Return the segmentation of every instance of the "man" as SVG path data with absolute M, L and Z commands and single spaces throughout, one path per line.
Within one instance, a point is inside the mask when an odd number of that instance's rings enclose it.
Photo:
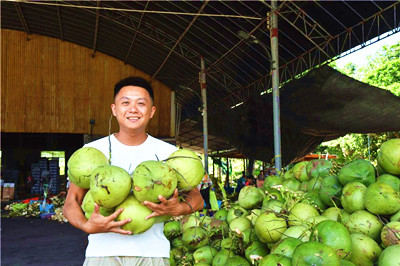
M 170 245 L 163 233 L 163 223 L 156 223 L 146 232 L 132 236 L 130 231 L 120 228 L 131 220 L 113 221 L 124 209 L 118 209 L 111 216 L 104 217 L 99 212 L 99 206 L 95 203 L 95 209 L 90 218 L 86 219 L 80 207 L 87 190 L 81 188 L 71 183 L 63 210 L 65 216 L 72 225 L 89 234 L 89 240 L 84 265 L 169 265 L 168 261 Z M 156 107 L 153 105 L 154 101 L 153 91 L 149 83 L 142 78 L 130 77 L 117 82 L 114 89 L 114 102 L 111 106 L 112 113 L 117 119 L 119 126 L 119 132 L 85 145 L 87 147 L 95 147 L 104 153 L 108 159 L 111 152 L 111 164 L 125 169 L 131 174 L 138 164 L 147 160 L 163 160 L 176 150 L 175 146 L 154 138 L 146 133 L 147 126 L 156 111 Z M 147 218 L 165 215 L 179 215 L 188 214 L 202 209 L 204 204 L 200 193 L 196 187 L 185 195 L 186 202 L 179 201 L 177 189 L 169 200 L 159 195 L 160 203 L 143 202 L 143 204 L 153 211 Z

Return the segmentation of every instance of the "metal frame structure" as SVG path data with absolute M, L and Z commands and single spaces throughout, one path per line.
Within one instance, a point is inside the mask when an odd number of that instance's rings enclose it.
M 353 27 L 347 28 L 341 33 L 335 36 L 328 35 L 323 27 L 306 15 L 304 11 L 296 6 L 296 2 L 285 2 L 290 9 L 290 12 L 296 15 L 294 20 L 290 21 L 285 17 L 289 12 L 278 12 L 279 16 L 283 18 L 297 29 L 304 36 L 314 44 L 313 39 L 322 39 L 322 45 L 317 46 L 288 62 L 280 66 L 280 81 L 282 84 L 303 75 L 311 69 L 320 65 L 342 57 L 341 54 L 355 46 L 360 45 L 359 49 L 354 49 L 350 52 L 354 52 L 380 40 L 378 39 L 365 45 L 365 41 L 370 39 L 368 36 L 374 27 L 378 28 L 382 20 L 388 24 L 383 18 L 383 13 L 387 12 L 393 14 L 394 21 L 393 25 L 387 25 L 394 29 L 392 33 L 388 34 L 387 37 L 395 33 L 400 32 L 400 21 L 395 21 L 399 15 L 397 9 L 398 3 L 394 3 L 385 9 L 383 9 L 378 13 L 363 20 Z M 217 102 L 211 104 L 209 108 L 217 112 L 222 111 L 221 108 L 231 108 L 239 104 L 237 98 L 244 100 L 249 98 L 250 94 L 255 90 L 262 94 L 269 90 L 271 93 L 271 75 L 267 74 L 251 83 L 242 87 L 233 94 L 229 95 Z M 362 36 L 357 36 L 356 30 L 361 29 Z M 295 25 L 300 23 L 303 27 L 303 29 Z M 321 56 L 322 52 L 326 57 Z M 371 21 L 370 25 L 366 24 Z
M 182 109 L 182 122 L 192 118 L 200 121 L 198 109 L 202 103 L 192 91 L 201 92 L 201 87 L 198 81 L 198 75 L 201 70 L 200 58 L 204 59 L 207 82 L 207 106 L 209 116 L 221 112 L 229 112 L 231 109 L 246 103 L 252 96 L 272 93 L 272 82 L 270 70 L 271 60 L 260 47 L 249 43 L 237 36 L 239 30 L 255 36 L 269 48 L 271 44 L 269 30 L 271 1 L 72 1 L 27 1 L 13 2 L 3 1 L 1 10 L 2 18 L 1 28 L 25 31 L 28 41 L 31 34 L 41 34 L 82 45 L 90 49 L 93 57 L 98 52 L 106 53 L 124 62 L 138 68 L 172 88 L 176 94 L 176 101 Z M 319 66 L 378 41 L 380 33 L 389 32 L 387 36 L 400 31 L 400 14 L 398 10 L 400 2 L 386 1 L 285 1 L 278 1 L 279 39 L 279 79 L 280 87 Z M 181 90 L 179 86 L 188 87 L 192 90 Z M 211 148 L 213 138 L 209 135 Z

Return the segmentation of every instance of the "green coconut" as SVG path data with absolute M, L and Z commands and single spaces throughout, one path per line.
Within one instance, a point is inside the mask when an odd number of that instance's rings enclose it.
M 225 249 L 221 249 L 214 257 L 212 263 L 213 266 L 224 266 L 228 265 L 226 263 L 229 258 L 236 255 L 235 254 L 234 251 Z
M 169 166 L 159 161 L 144 161 L 137 166 L 134 171 L 132 175 L 132 189 L 135 196 L 140 202 L 148 201 L 157 203 L 161 201 L 158 198 L 159 194 L 165 198 L 169 198 L 174 192 L 177 186 L 178 179 L 178 175 L 176 171 Z
M 306 171 L 309 178 L 314 178 L 319 177 L 324 178 L 330 175 L 330 170 L 332 166 L 332 162 L 328 160 L 320 159 L 314 159 L 316 160 L 312 160 L 307 164 Z
M 303 242 L 306 242 L 310 240 L 311 230 L 309 227 L 304 224 L 302 225 L 296 225 L 288 227 L 287 230 L 284 231 L 280 239 L 295 238 Z
M 194 213 L 193 214 L 187 215 L 184 216 L 180 221 L 180 226 L 182 234 L 185 230 L 191 227 L 199 226 L 200 224 L 200 217 Z
M 226 221 L 229 223 L 234 219 L 238 217 L 247 217 L 245 216 L 249 215 L 249 211 L 239 205 L 235 205 L 229 209 L 228 213 L 227 214 Z
M 254 226 L 255 231 L 257 235 L 261 242 L 266 243 L 273 243 L 278 241 L 281 237 L 283 233 L 287 228 L 287 224 L 286 223 L 285 218 L 280 217 L 276 216 L 276 214 L 272 212 L 266 212 L 261 214 L 257 220 Z
M 310 241 L 301 244 L 297 246 L 293 253 L 292 258 L 292 265 L 320 265 L 339 266 L 341 265 L 339 256 L 336 253 L 334 249 L 322 243 L 314 241 Z
M 393 245 L 397 245 L 400 244 L 400 221 L 394 221 L 386 224 L 383 228 L 381 232 L 381 236 L 382 244 L 386 247 Z
M 135 198 L 132 192 L 122 203 L 116 206 L 117 209 L 123 208 L 124 210 L 120 213 L 116 219 L 117 221 L 121 221 L 127 219 L 131 219 L 131 222 L 128 223 L 121 226 L 122 229 L 131 231 L 133 235 L 134 234 L 139 234 L 144 232 L 151 228 L 155 222 L 154 218 L 147 219 L 145 218 L 153 212 L 153 211 L 148 208 Z
M 382 144 L 378 153 L 377 160 L 379 164 L 383 169 L 386 172 L 390 174 L 396 175 L 400 175 L 400 138 L 395 138 L 397 139 L 391 139 L 383 143 Z
M 258 265 L 261 266 L 279 265 L 280 266 L 291 266 L 292 264 L 291 259 L 282 255 L 278 254 L 269 254 L 261 259 Z
M 378 264 L 378 266 L 389 266 L 400 265 L 400 255 L 399 257 L 400 251 L 400 244 L 396 244 L 398 245 L 393 245 L 388 247 L 383 250 L 379 257 Z
M 199 248 L 205 246 L 209 245 L 209 240 L 207 231 L 203 228 L 194 226 L 196 227 L 191 227 L 185 230 L 183 234 L 182 235 L 182 240 L 185 247 L 190 251 L 194 251 Z
M 230 237 L 228 237 L 221 240 L 221 246 L 220 244 L 221 249 L 224 249 L 236 251 L 238 248 L 238 242 L 232 238 Z
M 189 190 L 197 186 L 202 180 L 205 174 L 204 168 L 200 157 L 196 155 L 196 153 L 190 150 L 186 149 L 179 149 L 171 154 L 166 160 L 166 164 L 176 170 L 178 174 L 178 185 L 179 189 Z
M 382 251 L 382 250 L 379 246 L 376 241 L 365 235 L 356 233 L 351 235 L 352 245 L 352 253 L 349 259 L 352 262 L 357 265 L 363 266 L 366 265 L 373 265 L 378 259 Z
M 341 184 L 336 176 L 331 175 L 326 177 L 322 180 L 321 187 L 319 192 L 319 196 L 322 202 L 326 205 L 331 207 L 335 206 L 340 205 L 340 198 L 343 187 L 343 185 Z
M 227 259 L 226 264 L 226 265 L 235 266 L 250 266 L 250 263 L 243 257 L 236 255 Z
M 164 224 L 164 228 L 163 231 L 166 238 L 171 240 L 172 239 L 179 236 L 181 233 L 180 226 L 180 222 L 178 221 L 169 221 Z
M 224 237 L 228 235 L 230 231 L 229 226 L 229 225 L 226 221 L 214 219 L 210 224 L 210 231 L 214 233 Z
M 395 190 L 398 192 L 400 192 L 400 179 L 397 177 L 393 175 L 387 174 L 382 174 L 384 175 L 381 175 L 377 178 L 377 182 L 380 182 L 385 183 L 389 185 Z
M 88 219 L 90 218 L 92 213 L 93 213 L 95 207 L 94 205 L 95 203 L 89 190 L 85 195 L 84 199 L 83 199 L 81 207 L 82 209 L 85 213 L 85 217 Z M 112 214 L 114 212 L 115 208 L 107 208 L 100 206 L 99 211 L 100 214 L 104 216 L 108 216 Z
M 90 192 L 92 196 L 94 201 L 101 206 L 106 208 L 110 208 L 114 207 L 122 202 L 127 197 L 131 190 L 132 182 L 131 176 L 123 169 L 119 167 L 111 165 L 106 165 L 98 167 L 92 171 L 90 182 Z
M 315 206 L 321 210 L 325 210 L 327 207 L 323 201 L 321 199 L 319 192 L 314 190 L 314 191 L 307 192 L 303 194 L 304 196 L 304 200 L 301 202 L 307 203 L 311 205 Z
M 245 217 L 250 220 L 252 224 L 253 225 L 254 225 L 259 216 L 264 212 L 263 210 L 259 209 L 253 209 L 249 212 L 251 213 Z
M 239 232 L 237 231 L 242 232 L 247 229 L 249 229 L 252 227 L 252 223 L 248 218 L 244 217 L 240 217 L 233 219 L 229 224 L 229 228 L 232 230 L 230 231 Z
M 307 187 L 307 191 L 309 192 L 314 191 L 318 191 L 318 193 L 320 189 L 322 184 L 323 178 L 319 177 L 317 177 L 310 179 L 308 182 Z
M 356 211 L 365 209 L 365 202 L 364 204 L 365 195 L 367 188 L 365 185 L 359 182 L 350 182 L 344 186 L 342 190 L 341 201 L 342 206 L 347 212 L 352 213 Z
M 308 222 L 312 224 L 314 226 L 321 222 L 327 220 L 331 220 L 328 217 L 321 215 L 317 216 L 316 216 L 308 218 L 307 221 Z
M 281 185 L 283 180 L 282 181 L 281 177 L 276 175 L 271 175 L 273 176 L 268 176 L 265 180 L 263 186 L 264 191 L 267 191 L 269 188 L 273 188 L 274 186 Z
M 339 208 L 335 207 L 331 207 L 324 210 L 324 212 L 320 215 L 327 217 L 329 220 L 338 221 L 340 220 L 341 212 L 341 210 Z
M 291 191 L 295 191 L 293 192 L 299 191 L 301 186 L 301 182 L 295 178 L 287 178 L 289 179 L 285 179 L 282 183 L 282 188 L 286 188 Z
M 183 242 L 181 237 L 177 237 L 175 238 L 171 241 L 171 243 L 172 247 L 176 249 L 180 249 L 183 248 Z
M 380 182 L 376 182 L 368 187 L 365 196 L 365 206 L 368 211 L 374 214 L 385 215 L 390 215 L 395 213 L 400 210 L 400 196 L 399 192 L 395 190 L 389 185 L 385 183 Z
M 400 210 L 394 214 L 390 216 L 390 220 L 391 222 L 396 221 L 400 221 Z
M 74 152 L 69 159 L 67 163 L 68 172 L 68 176 L 71 182 L 80 187 L 86 189 L 90 189 L 90 177 L 93 170 L 100 166 L 107 165 L 108 161 L 106 157 L 102 152 L 95 148 L 89 147 L 82 147 Z
M 307 219 L 311 217 L 320 215 L 316 208 L 312 205 L 300 202 L 294 205 L 290 211 L 290 213 L 288 217 L 288 224 L 291 225 L 300 225 L 304 223 Z
M 302 241 L 296 238 L 290 237 L 282 239 L 276 243 L 275 244 L 271 249 L 271 254 L 279 254 L 285 256 L 289 258 L 292 258 L 293 253 L 296 247 L 303 243 Z
M 201 263 L 205 263 L 211 265 L 214 257 L 218 251 L 215 248 L 208 245 L 198 248 L 193 254 L 194 261 L 196 264 Z
M 262 202 L 264 198 L 262 194 L 261 195 L 260 190 L 255 187 L 251 186 L 244 186 L 240 191 L 238 197 L 238 201 L 239 205 L 248 210 L 251 209 L 261 206 Z
M 381 231 L 383 227 L 383 225 L 379 218 L 369 212 L 365 210 L 359 210 L 351 214 L 347 221 L 346 226 L 350 233 L 360 233 L 365 235 L 375 240 L 379 240 Z
M 229 211 L 225 209 L 221 209 L 219 210 L 214 214 L 214 218 L 218 220 L 226 221 L 228 212 Z
M 344 225 L 338 222 L 330 220 L 326 220 L 321 222 L 315 226 L 311 234 L 310 238 L 312 241 L 316 241 L 327 245 L 334 249 L 339 257 L 343 259 L 344 258 L 349 258 L 351 254 L 352 248 L 352 243 L 349 231 L 347 229 Z
M 291 168 L 291 169 L 285 172 L 283 178 L 283 179 L 294 178 L 293 168 Z
M 348 183 L 356 181 L 362 183 L 367 187 L 371 184 L 375 182 L 375 169 L 373 165 L 369 161 L 362 159 L 357 159 L 352 161 L 341 168 L 338 174 L 339 181 L 344 185 Z
M 260 241 L 253 241 L 245 250 L 245 256 L 248 261 L 251 262 L 251 260 L 250 256 L 258 256 L 263 257 L 267 255 L 268 255 L 268 249 L 266 245 Z
M 293 166 L 292 170 L 293 174 L 294 177 L 300 181 L 305 181 L 310 179 L 308 175 L 307 174 L 307 167 L 308 163 L 307 161 L 304 161 L 297 163 Z
M 264 212 L 267 211 L 271 211 L 276 213 L 280 213 L 283 209 L 284 207 L 284 203 L 278 200 L 267 198 L 265 198 L 263 202 L 261 210 Z

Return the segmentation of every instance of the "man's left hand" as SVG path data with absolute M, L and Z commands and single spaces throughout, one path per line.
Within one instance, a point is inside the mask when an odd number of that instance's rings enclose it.
M 180 213 L 180 201 L 178 195 L 178 189 L 175 189 L 173 196 L 169 199 L 168 200 L 164 197 L 160 195 L 159 195 L 158 199 L 160 200 L 160 203 L 154 203 L 149 201 L 145 201 L 142 203 L 154 212 L 145 218 L 148 219 L 154 217 L 165 215 L 179 215 Z

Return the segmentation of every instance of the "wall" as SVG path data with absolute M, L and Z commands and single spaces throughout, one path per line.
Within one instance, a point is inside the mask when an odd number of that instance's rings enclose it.
M 1 57 L 1 132 L 38 133 L 56 133 L 91 134 L 108 135 L 108 120 L 111 114 L 110 107 L 113 100 L 113 87 L 117 81 L 128 76 L 141 76 L 150 81 L 150 76 L 114 58 L 98 52 L 92 57 L 92 50 L 74 44 L 49 37 L 31 34 L 28 42 L 24 32 L 2 29 Z M 154 80 L 152 84 L 154 91 L 157 111 L 149 125 L 148 132 L 155 137 L 173 137 L 171 131 L 171 89 L 159 82 Z M 95 119 L 95 124 L 91 133 L 89 119 Z M 116 132 L 118 128 L 114 118 L 112 132 Z

